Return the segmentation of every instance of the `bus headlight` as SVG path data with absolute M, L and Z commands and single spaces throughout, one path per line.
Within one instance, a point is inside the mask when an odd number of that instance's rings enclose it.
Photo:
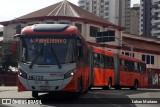
M 27 79 L 27 75 L 23 70 L 19 68 L 18 73 L 18 75 L 26 79 Z
M 64 75 L 64 79 L 71 77 L 74 75 L 75 75 L 76 71 L 76 69 L 72 70 L 68 72 Z

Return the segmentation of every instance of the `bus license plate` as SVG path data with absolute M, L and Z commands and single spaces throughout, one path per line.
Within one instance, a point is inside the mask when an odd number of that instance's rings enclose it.
M 29 76 L 29 80 L 43 80 L 43 76 L 39 76 L 31 75 Z
M 40 90 L 46 90 L 44 91 L 49 90 L 50 90 L 50 86 L 40 86 Z

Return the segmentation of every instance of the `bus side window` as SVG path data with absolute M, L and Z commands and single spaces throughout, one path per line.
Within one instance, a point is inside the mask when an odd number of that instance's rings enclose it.
M 142 67 L 143 70 L 144 75 L 146 72 L 146 64 L 143 64 L 143 69 Z
M 140 63 L 138 63 L 138 71 L 136 72 L 140 73 L 141 69 L 140 67 Z
M 129 72 L 134 72 L 134 65 L 133 61 L 128 61 L 128 66 Z
M 96 53 L 94 53 L 94 67 L 95 67 L 99 68 L 100 66 L 100 55 Z
M 113 57 L 109 57 L 109 68 L 113 69 L 114 67 L 114 61 Z
M 140 71 L 139 73 L 143 74 L 143 68 L 141 63 L 139 63 L 139 67 Z
M 128 72 L 131 72 L 132 70 L 132 66 L 131 61 L 127 61 L 127 66 Z
M 142 74 L 146 73 L 146 65 L 141 63 L 140 64 L 140 73 Z
M 142 67 L 140 63 L 139 64 L 139 73 L 142 73 Z
M 100 68 L 104 68 L 104 55 L 100 55 Z
M 104 56 L 104 68 L 107 68 L 105 69 L 109 68 L 109 57 L 108 56 Z
M 136 72 L 140 71 L 138 69 L 138 63 L 136 62 L 134 62 L 134 71 Z
M 97 54 L 95 52 L 93 55 L 93 61 L 94 67 L 97 67 Z
M 124 64 L 125 71 L 128 71 L 128 62 L 129 61 L 125 60 L 125 66 Z
M 125 63 L 125 62 L 122 58 L 120 61 L 120 70 L 124 71 Z

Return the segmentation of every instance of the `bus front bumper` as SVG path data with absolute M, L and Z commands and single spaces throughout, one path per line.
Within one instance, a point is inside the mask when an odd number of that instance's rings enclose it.
M 34 80 L 28 80 L 20 76 L 18 76 L 19 80 L 19 84 L 20 83 L 18 86 L 19 91 L 21 87 L 23 87 L 28 91 L 38 91 L 42 92 L 57 91 L 61 91 L 72 92 L 76 92 L 77 90 L 75 78 L 71 77 L 66 79 L 60 80 L 46 80 L 42 81 Z

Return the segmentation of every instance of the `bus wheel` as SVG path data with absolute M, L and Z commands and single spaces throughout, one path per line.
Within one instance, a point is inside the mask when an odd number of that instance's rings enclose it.
M 106 87 L 110 90 L 112 86 L 112 80 L 110 78 L 108 82 L 108 87 Z
M 136 90 L 137 90 L 138 86 L 138 82 L 137 79 L 134 83 L 134 85 L 133 89 Z
M 133 90 L 137 90 L 138 86 L 138 81 L 136 80 L 135 79 L 134 86 L 129 89 Z
M 82 94 L 83 90 L 82 92 L 83 88 L 82 84 L 83 86 L 82 81 L 82 77 L 80 78 L 78 78 L 78 82 L 77 86 L 78 88 L 78 92 L 76 92 L 73 94 L 73 98 L 78 99 L 76 98 L 80 98 L 78 97 Z
M 38 92 L 34 91 L 32 91 L 32 97 L 37 98 L 38 98 Z
M 82 77 L 78 79 L 78 89 L 79 89 L 78 93 L 82 93 L 83 91 L 82 92 L 83 88 Z
M 105 90 L 110 90 L 112 86 L 112 81 L 113 80 L 109 79 L 108 84 L 108 86 L 103 86 L 102 89 Z

